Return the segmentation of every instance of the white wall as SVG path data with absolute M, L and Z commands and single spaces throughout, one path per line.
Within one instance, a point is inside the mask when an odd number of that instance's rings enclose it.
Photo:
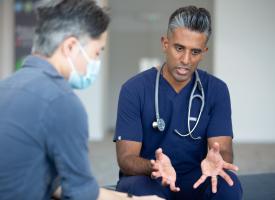
M 236 141 L 243 142 L 275 142 L 275 82 L 275 66 L 274 62 L 275 54 L 275 14 L 274 10 L 275 6 L 275 1 L 271 0 L 260 1 L 242 0 L 217 0 L 215 3 L 215 35 L 214 70 L 216 75 L 226 81 L 229 87 L 231 94 L 233 116 L 233 124 Z
M 0 79 L 6 77 L 12 73 L 14 65 L 14 35 L 13 36 L 14 30 L 14 15 L 12 11 L 13 11 L 13 0 L 1 0 L 0 3 Z

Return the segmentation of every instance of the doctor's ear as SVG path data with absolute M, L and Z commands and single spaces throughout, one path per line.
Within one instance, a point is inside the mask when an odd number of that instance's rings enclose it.
M 162 49 L 164 53 L 168 47 L 168 38 L 166 36 L 162 36 L 161 39 Z
M 202 52 L 202 57 L 203 59 L 205 55 L 208 51 L 208 47 L 205 47 Z
M 66 38 L 63 42 L 60 47 L 61 49 L 61 53 L 64 55 L 62 56 L 68 57 L 75 58 L 79 51 L 78 41 L 77 38 L 73 37 L 69 37 L 67 38 Z

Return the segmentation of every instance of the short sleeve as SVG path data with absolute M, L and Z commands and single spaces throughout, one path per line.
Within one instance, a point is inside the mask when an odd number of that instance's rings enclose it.
M 130 88 L 125 85 L 121 87 L 121 89 L 119 97 L 117 114 L 116 127 L 114 139 L 114 141 L 119 140 L 127 140 L 141 142 L 143 137 L 143 132 L 141 120 L 141 99 L 140 92 L 138 89 Z
M 210 118 L 207 130 L 207 136 L 209 137 L 224 136 L 229 136 L 233 137 L 232 123 L 231 114 L 231 105 L 229 92 L 228 88 L 224 82 L 220 81 L 213 87 L 212 95 L 213 99 L 211 99 L 211 105 L 209 113 L 210 117 Z

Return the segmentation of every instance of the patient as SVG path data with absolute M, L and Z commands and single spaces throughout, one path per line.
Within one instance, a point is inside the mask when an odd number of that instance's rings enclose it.
M 87 114 L 80 100 L 75 94 L 73 89 L 85 89 L 93 83 L 98 73 L 100 65 L 99 57 L 105 45 L 107 33 L 106 32 L 110 19 L 103 9 L 97 6 L 95 2 L 90 0 L 48 0 L 40 3 L 37 10 L 37 19 L 32 54 L 26 58 L 22 68 L 10 77 L 0 82 L 0 172 L 0 200 L 43 200 L 50 199 L 56 189 L 55 178 L 60 177 L 60 190 L 55 193 L 56 197 L 63 199 L 91 200 L 98 199 L 128 199 L 127 194 L 100 189 L 92 173 L 88 155 L 88 131 Z M 160 199 L 154 196 L 148 197 L 132 197 L 136 199 Z

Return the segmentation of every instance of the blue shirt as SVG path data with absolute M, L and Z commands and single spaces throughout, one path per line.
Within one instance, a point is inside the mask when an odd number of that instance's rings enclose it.
M 201 70 L 198 70 L 205 94 L 205 106 L 198 124 L 193 134 L 194 137 L 201 137 L 201 140 L 195 140 L 190 137 L 182 137 L 175 133 L 174 128 L 184 134 L 188 133 L 188 127 L 187 123 L 189 99 L 195 80 L 194 74 L 191 81 L 177 94 L 165 78 L 161 74 L 159 85 L 159 107 L 160 117 L 164 119 L 166 127 L 163 133 L 152 127 L 152 122 L 156 120 L 155 105 L 155 81 L 157 73 L 156 68 L 152 68 L 135 76 L 129 80 L 122 86 L 119 98 L 115 135 L 113 140 L 127 140 L 141 142 L 142 146 L 140 156 L 147 159 L 155 159 L 155 150 L 160 147 L 162 148 L 164 153 L 168 155 L 177 173 L 185 173 L 194 168 L 200 166 L 201 161 L 204 159 L 207 153 L 207 138 L 219 136 L 229 136 L 233 137 L 231 117 L 231 110 L 230 99 L 228 89 L 225 83 L 219 79 Z M 191 117 L 198 117 L 201 102 L 197 97 L 192 104 Z M 191 122 L 192 128 L 195 122 Z
M 43 200 L 49 199 L 53 191 L 54 187 L 53 182 L 58 175 L 62 186 L 63 194 L 62 199 L 92 200 L 97 198 L 99 189 L 95 179 L 92 175 L 88 155 L 88 132 L 87 115 L 78 97 L 74 94 L 67 81 L 61 76 L 57 72 L 54 67 L 44 60 L 35 56 L 29 56 L 25 62 L 23 68 L 10 77 L 0 82 L 0 200 L 13 200 L 17 199 L 24 200 Z

